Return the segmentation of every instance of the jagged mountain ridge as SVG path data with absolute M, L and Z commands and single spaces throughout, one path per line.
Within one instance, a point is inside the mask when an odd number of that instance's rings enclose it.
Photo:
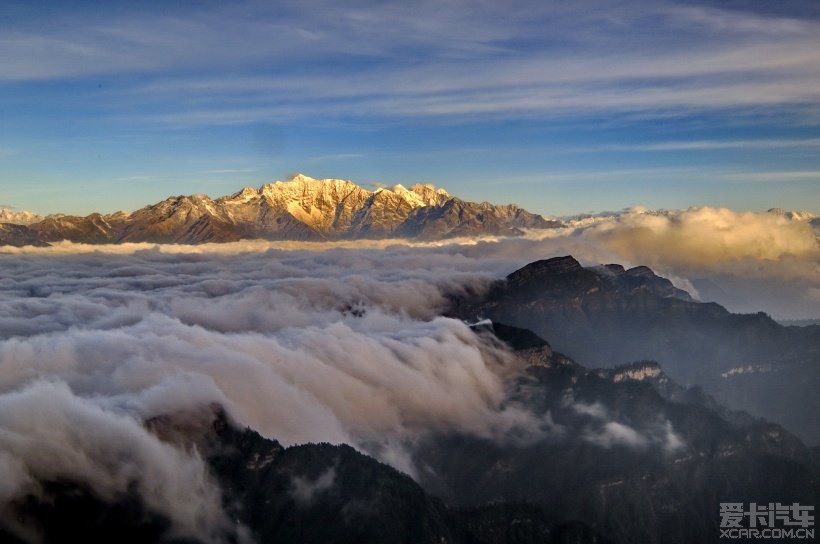
M 486 320 L 474 328 L 479 334 L 494 335 L 530 363 L 509 388 L 506 406 L 525 406 L 546 421 L 545 432 L 535 439 L 498 441 L 462 432 L 436 432 L 422 440 L 415 451 L 414 463 L 427 469 L 420 473 L 420 483 L 449 504 L 463 507 L 526 501 L 542 508 L 558 520 L 578 519 L 618 543 L 678 543 L 718 541 L 718 503 L 724 501 L 770 502 L 766 497 L 791 497 L 809 502 L 817 500 L 817 470 L 808 447 L 778 425 L 727 409 L 697 388 L 688 388 L 674 382 L 655 361 L 641 361 L 613 368 L 590 369 L 553 350 L 551 345 L 529 331 Z
M 15 544 L 29 541 L 28 534 L 42 537 L 38 541 L 56 543 L 63 542 L 106 543 L 113 541 L 137 544 L 161 542 L 195 544 L 201 542 L 232 542 L 374 544 L 386 542 L 423 544 L 612 544 L 581 521 L 559 522 L 538 506 L 521 503 L 487 505 L 463 510 L 452 508 L 426 491 L 409 476 L 348 446 L 310 443 L 285 447 L 274 439 L 268 439 L 249 428 L 241 428 L 216 404 L 193 411 L 152 417 L 143 424 L 161 439 L 185 449 L 195 447 L 204 456 L 210 476 L 223 493 L 223 507 L 237 525 L 223 527 L 215 539 L 206 541 L 174 534 L 171 522 L 163 512 L 153 509 L 133 487 L 126 492 L 103 497 L 83 482 L 63 479 L 38 482 L 42 492 L 5 505 L 7 517 L 0 516 L 0 541 Z
M 820 355 L 820 326 L 782 327 L 765 314 L 733 314 L 718 304 L 697 302 L 645 266 L 626 270 L 618 265 L 584 267 L 570 255 L 533 262 L 497 281 L 485 295 L 454 300 L 451 315 L 470 320 L 485 318 L 527 328 L 546 338 L 560 351 L 588 366 L 597 367 L 638 360 L 658 360 L 671 376 L 682 383 L 701 386 L 728 406 L 781 423 L 812 445 L 820 439 L 820 428 L 814 415 L 820 407 L 816 393 Z
M 183 243 L 228 242 L 243 239 L 296 240 L 321 240 L 400 237 L 428 240 L 460 236 L 521 234 L 521 228 L 548 228 L 562 225 L 512 205 L 497 205 L 464 201 L 430 185 L 421 184 L 406 188 L 401 185 L 369 191 L 348 180 L 311 178 L 300 173 L 287 181 L 268 183 L 258 189 L 246 188 L 232 195 L 213 199 L 205 195 L 174 196 L 131 213 L 120 212 L 108 215 L 94 214 L 84 217 L 57 215 L 49 216 L 24 228 L 26 237 L 45 243 L 66 240 L 84 243 L 121 243 L 128 242 Z M 0 244 L 19 245 L 20 233 L 14 238 L 3 236 L 0 231 Z
M 810 450 L 779 426 L 747 416 L 727 419 L 713 400 L 669 380 L 656 362 L 644 361 L 612 369 L 590 370 L 555 351 L 532 331 L 485 321 L 472 329 L 491 343 L 502 343 L 529 363 L 510 384 L 507 403 L 524 408 L 546 425 L 534 436 L 519 441 L 445 430 L 422 437 L 418 444 L 408 444 L 416 465 L 423 468 L 414 479 L 346 445 L 306 444 L 287 447 L 248 428 L 242 430 L 218 405 L 202 406 L 189 411 L 152 417 L 143 424 L 161 440 L 187 450 L 195 448 L 207 463 L 209 475 L 221 490 L 224 509 L 237 526 L 225 527 L 224 542 L 290 542 L 389 542 L 467 544 L 573 544 L 710 542 L 717 539 L 718 513 L 718 501 L 766 502 L 773 497 L 814 504 L 817 498 L 817 469 Z M 126 534 L 125 542 L 197 542 L 174 534 L 168 520 L 133 491 L 104 498 L 79 481 L 43 481 L 43 493 L 9 504 L 12 517 L 0 518 L 0 541 L 18 542 L 15 529 L 44 530 L 44 542 L 110 542 L 113 537 Z
M 0 223 L 0 245 L 10 245 L 19 247 L 26 246 L 43 246 L 48 245 L 40 239 L 36 232 L 26 226 L 12 223 Z
M 0 223 L 8 223 L 18 225 L 29 225 L 41 221 L 44 217 L 32 212 L 23 210 L 19 211 L 14 211 L 13 209 L 6 207 L 0 207 Z

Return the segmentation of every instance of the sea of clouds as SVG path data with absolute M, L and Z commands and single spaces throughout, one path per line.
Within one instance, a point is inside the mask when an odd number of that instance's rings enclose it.
M 37 481 L 66 476 L 87 483 L 103 497 L 124 491 L 135 481 L 147 505 L 170 516 L 178 533 L 213 540 L 228 523 L 221 511 L 219 494 L 198 454 L 161 441 L 141 424 L 148 418 L 219 403 L 236 422 L 286 444 L 326 441 L 352 444 L 408 472 L 414 471 L 404 445 L 426 431 L 451 429 L 493 438 L 550 431 L 522 408 L 504 402 L 507 379 L 521 370 L 522 363 L 506 350 L 479 337 L 465 323 L 440 316 L 451 296 L 484 290 L 493 281 L 534 260 L 571 253 L 584 263 L 648 264 L 692 291 L 691 279 L 708 278 L 742 294 L 745 286 L 768 286 L 797 296 L 770 308 L 767 293 L 750 300 L 759 309 L 787 309 L 790 317 L 817 317 L 820 288 L 820 251 L 811 225 L 770 214 L 748 214 L 705 208 L 670 214 L 651 214 L 637 209 L 578 228 L 531 232 L 521 238 L 491 238 L 430 243 L 388 241 L 308 243 L 251 241 L 201 246 L 156 246 L 149 244 L 95 246 L 61 243 L 48 248 L 1 248 L 0 253 L 0 505 L 37 490 Z M 605 448 L 617 443 L 644 446 L 647 438 L 617 422 L 600 419 L 601 428 L 587 439 Z
M 179 533 L 214 541 L 228 523 L 220 508 L 219 494 L 198 454 L 163 443 L 141 423 L 156 416 L 192 411 L 218 402 L 235 421 L 286 444 L 327 441 L 352 444 L 411 473 L 404 443 L 429 430 L 456 429 L 489 437 L 538 425 L 522 409 L 503 405 L 506 379 L 523 367 L 510 353 L 479 338 L 464 322 L 440 317 L 449 295 L 482 289 L 506 267 L 499 261 L 491 272 L 478 259 L 405 247 L 362 249 L 283 250 L 252 243 L 209 247 L 83 247 L 65 244 L 43 251 L 13 251 L 0 257 L 0 506 L 38 491 L 38 481 L 65 478 L 83 482 L 105 498 L 127 491 L 133 482 L 148 506 L 169 516 Z

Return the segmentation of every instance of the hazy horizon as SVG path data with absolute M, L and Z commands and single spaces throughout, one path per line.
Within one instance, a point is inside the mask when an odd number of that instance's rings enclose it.
M 756 208 L 732 208 L 728 206 L 712 206 L 707 203 L 695 204 L 682 208 L 677 208 L 665 206 L 651 207 L 647 206 L 642 202 L 636 202 L 620 208 L 593 209 L 575 210 L 560 214 L 527 206 L 517 201 L 509 200 L 491 200 L 478 198 L 477 202 L 490 202 L 497 205 L 514 204 L 545 217 L 567 218 L 588 215 L 605 215 L 621 213 L 636 209 L 644 209 L 658 211 L 679 211 L 709 207 L 724 208 L 739 212 L 763 212 L 773 209 L 781 209 L 785 211 L 807 212 L 817 214 L 820 208 L 811 208 L 806 206 L 794 208 L 786 208 L 774 205 L 766 205 Z M 138 204 L 129 209 L 115 204 L 107 208 L 95 209 L 87 208 L 74 212 L 64 209 L 56 209 L 44 211 L 34 208 L 25 208 L 9 203 L 0 203 L 0 209 L 6 209 L 13 212 L 29 212 L 44 216 L 55 214 L 86 216 L 93 213 L 110 214 L 122 211 L 129 213 L 157 203 L 169 198 L 177 196 L 190 196 L 196 194 L 202 194 L 212 199 L 230 196 L 239 192 L 246 188 L 258 189 L 267 184 L 288 181 L 297 174 L 293 173 L 285 176 L 280 179 L 271 179 L 260 183 L 240 185 L 230 192 L 222 193 L 209 192 L 178 193 L 170 192 L 153 200 Z M 423 181 L 404 183 L 391 183 L 384 181 L 376 180 L 368 182 L 358 182 L 353 179 L 345 179 L 365 189 L 373 191 L 379 188 L 391 188 L 397 185 L 404 185 L 408 187 L 418 184 L 429 184 L 434 186 L 438 189 L 444 189 L 457 198 L 462 196 L 449 191 L 447 185 L 430 181 Z M 310 173 L 298 172 L 310 178 Z M 335 177 L 331 177 L 323 179 L 344 179 Z

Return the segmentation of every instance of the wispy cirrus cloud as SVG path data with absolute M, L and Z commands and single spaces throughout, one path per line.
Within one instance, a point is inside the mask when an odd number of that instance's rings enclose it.
M 798 139 L 757 139 L 735 140 L 707 140 L 673 141 L 650 143 L 612 144 L 602 144 L 594 146 L 571 148 L 567 151 L 580 152 L 619 151 L 654 152 L 679 151 L 721 150 L 738 149 L 797 149 L 802 150 L 816 148 L 820 148 L 820 138 Z
M 607 55 L 596 58 L 567 56 L 518 59 L 505 58 L 478 62 L 443 62 L 429 66 L 294 77 L 286 80 L 254 77 L 227 82 L 212 80 L 164 80 L 136 90 L 137 95 L 173 99 L 180 94 L 198 96 L 205 102 L 201 108 L 142 116 L 143 121 L 173 124 L 229 124 L 255 121 L 287 121 L 295 117 L 313 117 L 318 111 L 343 116 L 424 116 L 511 116 L 532 114 L 559 115 L 654 111 L 684 115 L 706 110 L 745 110 L 763 107 L 803 108 L 820 103 L 820 40 L 795 45 L 750 47 L 715 53 L 700 51 L 646 55 Z
M 774 182 L 779 182 L 783 183 L 792 182 L 811 182 L 820 183 L 820 170 L 811 170 L 803 171 L 795 170 L 793 171 L 774 171 L 752 172 L 732 172 L 724 173 L 719 176 L 723 179 L 738 182 L 755 182 L 759 183 Z
M 336 154 L 323 155 L 309 158 L 306 162 L 319 162 L 330 161 L 349 160 L 353 160 L 360 159 L 366 157 L 366 153 L 338 153 Z
M 218 150 L 243 161 L 223 163 L 225 169 L 258 167 L 261 178 L 272 178 L 322 162 L 327 176 L 365 179 L 436 180 L 457 192 L 470 191 L 476 179 L 504 182 L 525 177 L 541 180 L 542 194 L 511 195 L 511 200 L 536 199 L 547 214 L 617 207 L 643 201 L 659 206 L 683 207 L 723 198 L 742 172 L 817 171 L 816 144 L 820 122 L 820 11 L 813 2 L 785 1 L 768 5 L 748 0 L 717 4 L 697 0 L 540 2 L 533 0 L 486 2 L 416 0 L 399 4 L 363 0 L 343 6 L 326 0 L 303 2 L 287 0 L 273 4 L 256 1 L 169 5 L 112 3 L 103 11 L 90 4 L 74 3 L 43 9 L 33 4 L 16 4 L 0 22 L 0 101 L 10 109 L 3 121 L 4 144 L 22 151 L 6 159 L 0 185 L 17 186 L 18 206 L 67 210 L 60 187 L 75 189 L 82 179 L 120 180 L 124 166 L 131 172 L 149 172 L 175 186 L 170 192 L 202 192 L 202 187 L 174 179 L 198 174 L 197 183 L 218 184 L 202 171 L 222 168 L 213 155 Z M 793 182 L 787 200 L 761 182 L 754 191 L 734 198 L 737 206 L 817 206 L 817 196 Z M 104 203 L 108 209 L 138 206 L 165 196 L 144 186 L 129 203 Z M 52 140 L 53 160 L 36 162 L 38 140 Z M 587 186 L 590 203 L 569 192 L 572 177 Z M 675 184 L 645 171 L 676 169 Z M 767 181 L 814 178 L 793 175 L 770 177 Z M 269 142 L 254 134 L 264 129 L 276 134 Z M 460 148 L 487 148 L 487 153 L 461 153 Z M 583 163 L 564 151 L 589 153 Z M 229 172 L 218 191 L 231 192 Z M 756 153 L 713 153 L 709 151 L 747 149 Z M 491 190 L 469 197 L 491 200 Z M 127 143 L 116 138 L 126 132 L 135 137 Z M 56 188 L 44 196 L 40 182 Z M 92 209 L 75 205 L 74 213 L 88 213 Z M 717 180 L 704 194 L 705 179 Z M 640 171 L 633 182 L 627 171 Z M 78 131 L 88 140 L 79 146 Z
M 257 172 L 257 169 L 251 168 L 236 168 L 234 169 L 211 169 L 204 172 L 204 173 L 209 174 L 229 174 L 248 173 L 252 173 Z
M 753 11 L 665 3 L 624 2 L 614 10 L 595 0 L 570 5 L 552 5 L 521 1 L 509 5 L 415 2 L 400 6 L 369 3 L 343 8 L 327 3 L 286 3 L 278 10 L 252 3 L 168 13 L 119 13 L 80 24 L 76 18 L 13 29 L 0 38 L 0 80 L 19 81 L 110 74 L 139 74 L 143 77 L 114 93 L 112 106 L 128 119 L 147 123 L 185 126 L 277 122 L 328 115 L 362 117 L 399 117 L 564 115 L 601 112 L 672 111 L 682 114 L 705 110 L 820 105 L 820 20 L 762 14 Z M 158 105 L 146 113 L 140 104 Z

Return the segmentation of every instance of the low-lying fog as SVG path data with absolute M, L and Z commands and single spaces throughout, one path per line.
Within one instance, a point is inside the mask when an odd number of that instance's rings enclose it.
M 647 264 L 696 296 L 694 285 L 707 286 L 734 310 L 765 310 L 780 318 L 812 318 L 820 315 L 820 251 L 812 226 L 775 216 L 705 208 L 667 215 L 628 213 L 586 228 L 536 232 L 514 239 L 453 240 L 445 243 L 357 242 L 315 244 L 256 242 L 195 246 L 154 246 L 150 244 L 87 246 L 64 243 L 48 248 L 3 248 L 0 254 L 0 504 L 18 495 L 35 479 L 65 473 L 92 483 L 99 492 L 121 489 L 138 473 L 146 501 L 169 514 L 181 528 L 198 535 L 219 518 L 218 493 L 211 488 L 200 458 L 162 443 L 138 424 L 143 418 L 218 402 L 240 423 L 287 444 L 309 441 L 348 442 L 408 470 L 400 444 L 427 429 L 456 428 L 489 436 L 530 425 L 527 414 L 502 404 L 505 379 L 519 364 L 505 352 L 481 342 L 463 322 L 439 317 L 449 294 L 479 289 L 533 260 L 571 253 L 585 264 L 619 262 L 626 265 Z

